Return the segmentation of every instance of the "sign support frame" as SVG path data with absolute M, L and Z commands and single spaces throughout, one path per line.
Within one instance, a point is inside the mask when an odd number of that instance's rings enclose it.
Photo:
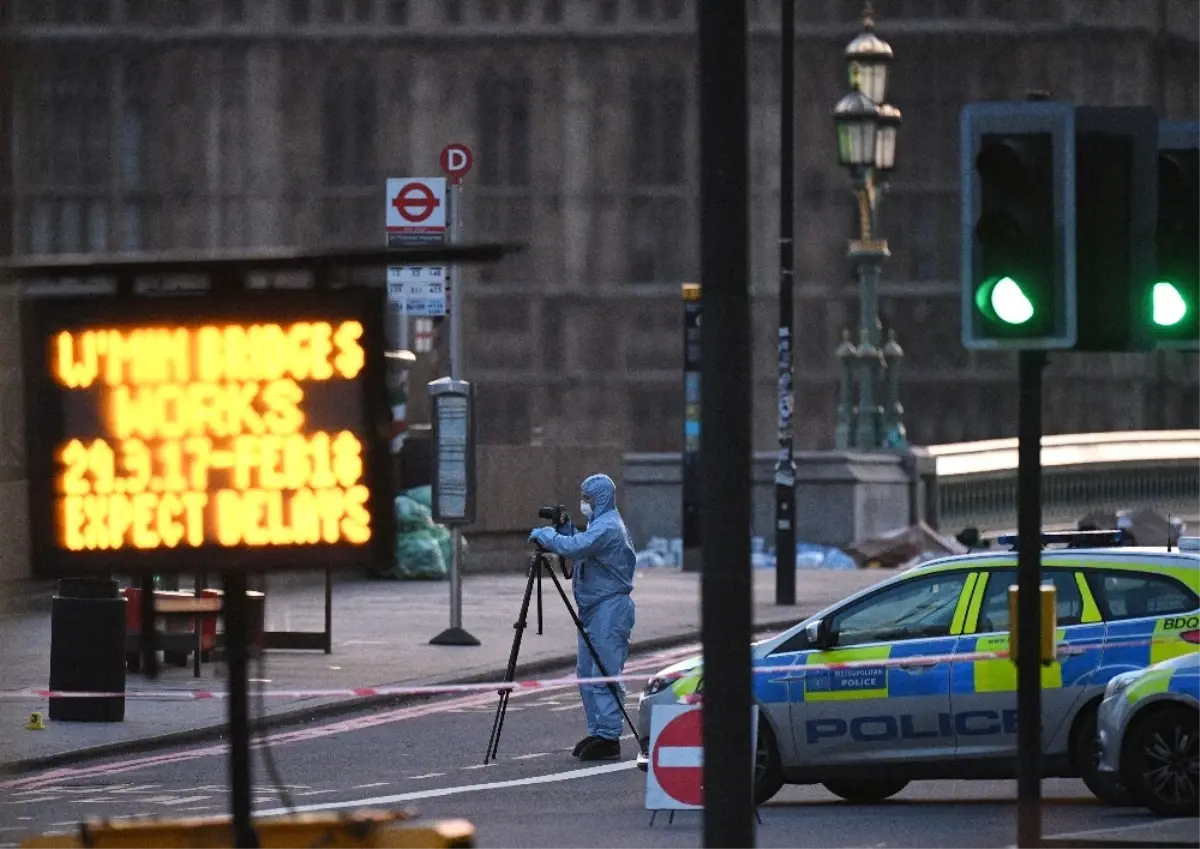
M 450 561 L 449 565 L 450 626 L 430 640 L 431 645 L 479 646 L 480 641 L 462 626 L 462 533 L 459 523 L 451 523 L 450 528 Z M 450 286 L 449 321 L 450 325 L 449 354 L 452 385 L 462 381 L 462 317 L 463 287 L 460 277 L 461 265 L 451 262 L 447 274 Z M 447 188 L 447 198 L 450 216 L 447 231 L 449 246 L 458 245 L 462 237 L 462 180 L 451 180 Z M 474 442 L 469 440 L 469 450 L 474 450 Z

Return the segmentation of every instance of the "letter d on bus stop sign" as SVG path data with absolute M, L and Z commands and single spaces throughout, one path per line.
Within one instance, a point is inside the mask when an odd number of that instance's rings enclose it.
M 703 744 L 702 705 L 661 705 L 652 709 L 645 803 L 646 810 L 695 810 L 703 808 Z M 752 753 L 757 735 L 757 706 L 752 708 Z M 748 767 L 754 769 L 753 761 Z
M 463 178 L 470 170 L 473 164 L 473 154 L 469 147 L 460 143 L 453 143 L 446 146 L 441 152 L 439 159 L 440 166 L 452 184 L 460 184 Z

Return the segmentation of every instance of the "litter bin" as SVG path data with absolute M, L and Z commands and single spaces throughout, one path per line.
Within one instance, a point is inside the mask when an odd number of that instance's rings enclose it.
M 125 692 L 125 655 L 126 599 L 119 594 L 117 581 L 108 579 L 63 579 L 58 581 L 57 591 L 52 603 L 50 673 L 49 689 L 60 692 Z M 120 722 L 124 720 L 125 700 L 124 695 L 109 697 L 50 697 L 48 717 L 52 720 L 78 722 Z

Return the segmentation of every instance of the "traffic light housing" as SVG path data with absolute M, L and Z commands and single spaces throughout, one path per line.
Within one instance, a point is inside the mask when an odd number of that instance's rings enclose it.
M 1158 126 L 1157 165 L 1158 202 L 1155 244 L 1157 271 L 1145 289 L 1140 307 L 1143 326 L 1157 347 L 1190 350 L 1200 350 L 1200 199 L 1200 123 L 1163 122 Z
M 976 103 L 964 107 L 961 119 L 962 263 L 962 334 L 965 347 L 977 349 L 1071 349 L 1076 343 L 1076 307 L 1072 285 L 1075 256 L 1066 238 L 1074 232 L 1074 177 L 1071 153 L 1074 107 L 1064 103 L 1028 102 L 1024 103 Z
M 1155 224 L 1158 201 L 1157 157 L 1158 117 L 1149 107 L 1077 107 L 1074 111 L 1073 137 L 1075 232 L 1067 236 L 1075 255 L 1074 289 L 1077 312 L 1076 352 L 1114 352 L 1148 350 L 1153 344 L 1146 334 L 1143 305 L 1148 295 L 1147 283 L 1155 276 Z
M 1141 107 L 1076 107 L 1068 103 L 1036 101 L 1021 103 L 971 103 L 962 112 L 962 343 L 973 349 L 1112 351 L 1146 350 L 1154 341 L 1145 321 L 1157 262 L 1154 241 L 1158 203 L 1158 118 L 1152 109 Z

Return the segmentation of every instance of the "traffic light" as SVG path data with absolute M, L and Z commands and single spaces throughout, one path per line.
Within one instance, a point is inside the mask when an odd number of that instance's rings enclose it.
M 1072 142 L 1073 106 L 1059 102 L 971 103 L 962 111 L 960 160 L 962 201 L 962 334 L 965 347 L 979 349 L 1070 349 L 1076 342 L 1075 300 L 1071 285 L 1074 255 L 1067 237 L 1074 232 L 1074 184 L 1068 147 Z
M 1154 235 L 1158 203 L 1158 119 L 1152 109 L 1141 107 L 1075 107 L 1068 103 L 1038 101 L 1021 103 L 971 103 L 962 112 L 962 342 L 967 348 L 1098 351 L 1146 350 L 1154 339 L 1142 315 L 1149 315 L 1156 258 Z M 1162 318 L 1176 318 L 1181 306 L 1168 288 L 1155 288 Z
M 1141 319 L 1151 339 L 1158 347 L 1197 350 L 1200 346 L 1200 186 L 1200 123 L 1162 122 L 1158 128 L 1158 205 L 1155 238 L 1157 269 L 1141 302 Z
M 1155 269 L 1154 229 L 1158 200 L 1157 157 L 1158 116 L 1148 107 L 1077 107 L 1074 114 L 1073 147 L 1076 222 L 1072 242 L 1075 255 L 1073 285 L 1077 307 L 1076 351 L 1109 352 L 1148 350 L 1152 345 L 1141 317 Z

